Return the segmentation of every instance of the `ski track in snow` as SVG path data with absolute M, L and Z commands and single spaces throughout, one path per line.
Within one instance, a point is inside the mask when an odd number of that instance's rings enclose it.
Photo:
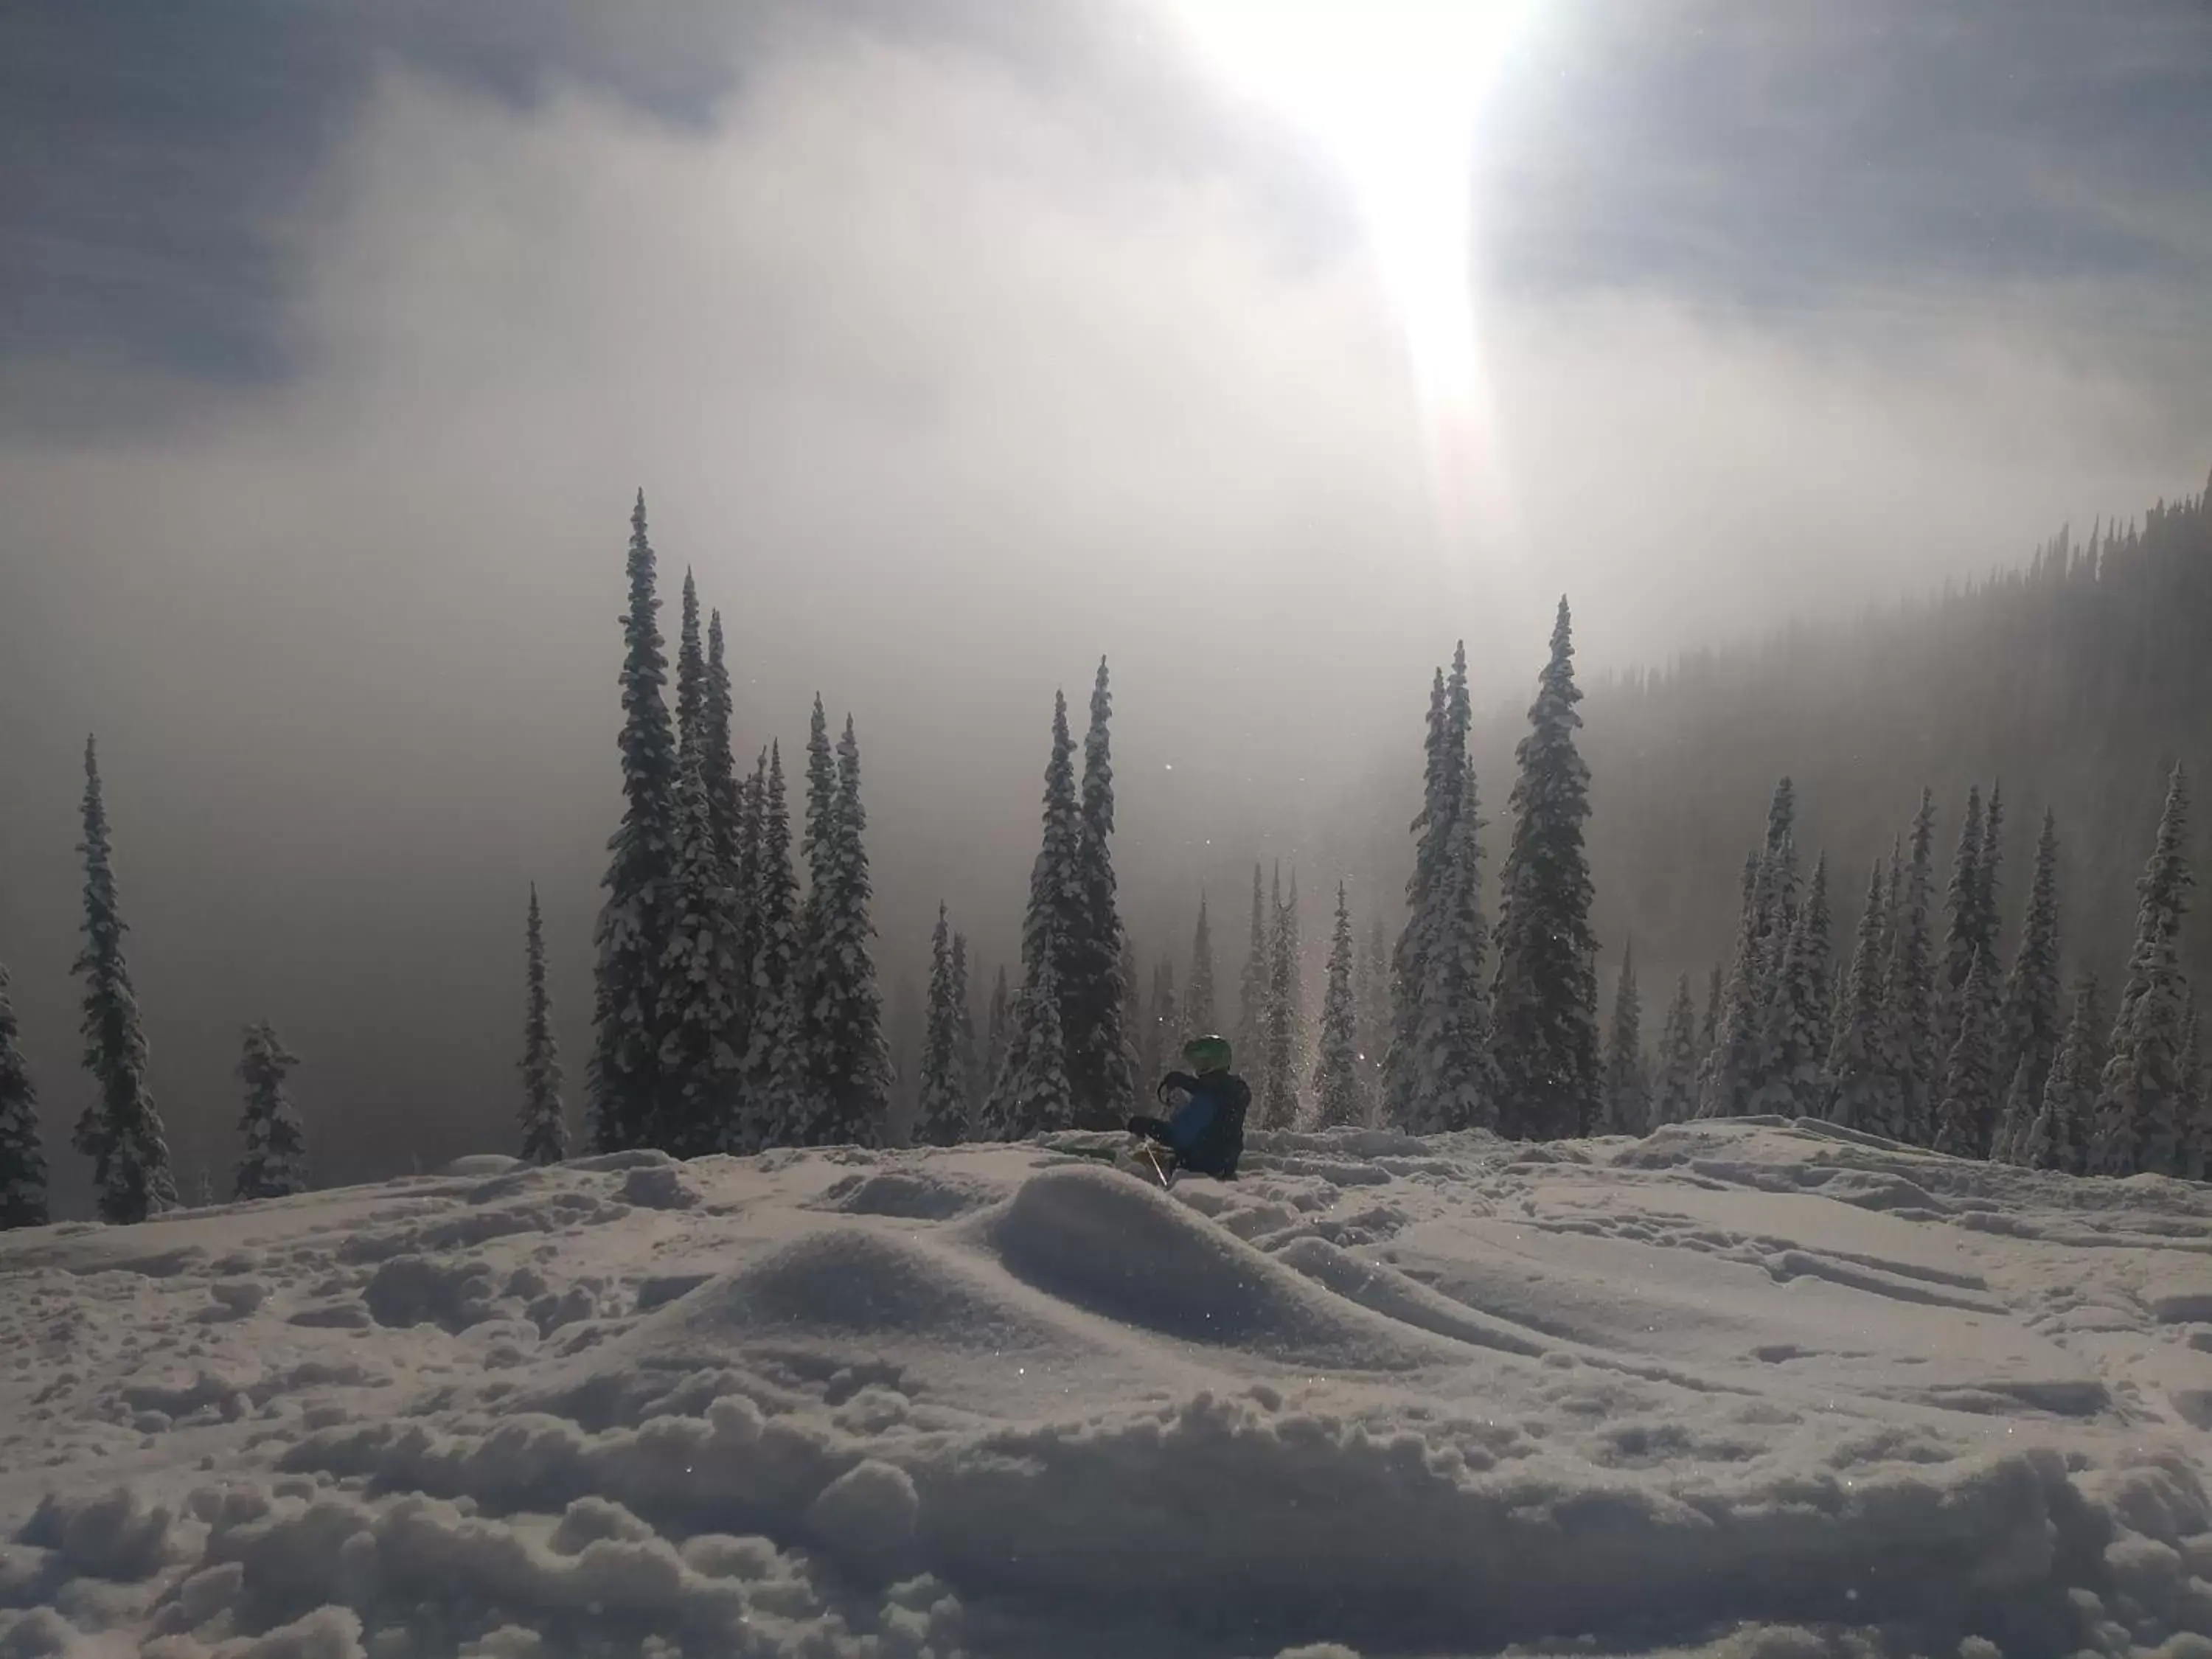
M 553 1655 L 1473 1655 L 1558 1643 L 1585 1654 L 2212 1656 L 2212 1521 L 2203 1486 L 2212 1419 L 2212 1191 L 2153 1177 L 2083 1181 L 1951 1160 L 1810 1123 L 1748 1120 L 1548 1147 L 1364 1131 L 1253 1136 L 1242 1182 L 1157 1186 L 1055 1150 L 1113 1146 L 1096 1135 L 942 1151 L 783 1152 L 681 1164 L 641 1152 L 533 1170 L 489 1157 L 431 1176 L 107 1229 L 70 1224 L 0 1237 L 0 1658 L 55 1654 L 269 1659 Z

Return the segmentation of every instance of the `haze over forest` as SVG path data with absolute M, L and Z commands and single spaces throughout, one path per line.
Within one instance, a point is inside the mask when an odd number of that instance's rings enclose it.
M 738 751 L 800 744 L 812 694 L 855 720 L 865 757 L 879 965 L 895 1039 L 917 999 L 940 898 L 975 940 L 981 980 L 1015 955 L 1054 690 L 1079 699 L 1102 653 L 1114 666 L 1121 894 L 1141 963 L 1184 951 L 1202 886 L 1232 985 L 1253 861 L 1281 860 L 1315 897 L 1346 876 L 1359 931 L 1403 883 L 1430 670 L 1464 636 L 1481 707 L 1475 754 L 1493 818 L 1559 592 L 1576 602 L 1602 959 L 1635 934 L 1652 1024 L 1666 984 L 1726 953 L 1737 873 L 1776 773 L 1796 777 L 1804 842 L 1863 871 L 1931 786 L 1951 827 L 1969 781 L 2006 780 L 2017 901 L 2033 820 L 2051 797 L 2069 840 L 2069 904 L 2112 974 L 2171 761 L 2205 767 L 2202 681 L 2054 679 L 2030 723 L 2001 690 L 2024 658 L 2004 591 L 1876 626 L 1851 619 L 2025 561 L 2046 539 L 2200 489 L 2212 442 L 2212 218 L 2186 170 L 2212 140 L 2212 22 L 2188 3 L 2022 7 L 1969 37 L 1956 5 L 1789 9 L 1722 33 L 1708 4 L 1547 8 L 1498 74 L 1475 146 L 1477 323 L 1487 376 L 1468 533 L 1441 526 L 1404 340 L 1337 177 L 1296 128 L 1234 92 L 1137 4 L 867 6 L 821 21 L 781 7 L 678 7 L 637 37 L 591 8 L 391 9 L 368 22 L 250 5 L 216 15 L 33 4 L 0 16 L 0 149 L 32 159 L 0 217 L 0 945 L 56 1146 L 76 1109 L 77 770 L 85 732 L 98 731 L 153 1079 L 182 1170 L 232 1162 L 239 1029 L 267 1018 L 295 1050 L 319 1181 L 367 1177 L 512 1138 L 526 885 L 543 893 L 562 1048 L 588 1052 L 592 927 L 613 823 L 624 516 L 646 486 L 669 608 L 687 564 L 729 629 Z M 1634 675 L 1715 646 L 1727 653 L 1652 690 Z M 2085 674 L 2129 648 L 2124 629 L 2065 659 Z

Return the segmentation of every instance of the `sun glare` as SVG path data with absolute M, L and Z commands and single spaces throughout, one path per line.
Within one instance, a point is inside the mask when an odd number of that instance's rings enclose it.
M 1170 0 L 1175 12 L 1202 55 L 1237 93 L 1272 106 L 1315 135 L 1334 160 L 1364 217 L 1375 266 L 1401 322 L 1412 378 L 1421 403 L 1439 509 L 1449 540 L 1459 543 L 1474 527 L 1476 496 L 1496 498 L 1472 259 L 1476 231 L 1471 167 L 1483 102 L 1538 0 Z

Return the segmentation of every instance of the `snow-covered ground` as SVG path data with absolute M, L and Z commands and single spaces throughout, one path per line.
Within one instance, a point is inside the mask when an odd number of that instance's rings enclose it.
M 343 1656 L 665 1654 L 1232 1656 L 1331 1644 L 1365 1654 L 1490 1654 L 1514 1644 L 1588 1653 L 2211 1655 L 2212 1193 L 2156 1178 L 2089 1182 L 1948 1160 L 1820 1127 L 1750 1120 L 1553 1148 L 1368 1134 L 1254 1136 L 1243 1182 L 1158 1187 L 1037 1146 L 672 1162 L 638 1154 L 534 1170 L 475 1159 L 447 1174 L 106 1229 L 66 1225 L 0 1239 L 0 1654 Z

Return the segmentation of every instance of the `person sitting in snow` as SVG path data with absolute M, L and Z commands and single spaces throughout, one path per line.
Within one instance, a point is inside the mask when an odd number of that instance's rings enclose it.
M 1192 1073 L 1169 1073 L 1156 1091 L 1164 1105 L 1177 1092 L 1182 1097 L 1168 1118 L 1139 1115 L 1130 1118 L 1127 1130 L 1170 1152 L 1176 1168 L 1226 1180 L 1234 1178 L 1241 1153 L 1243 1121 L 1251 1096 L 1247 1084 L 1231 1071 L 1231 1047 L 1224 1037 L 1211 1034 L 1191 1038 L 1182 1053 Z

